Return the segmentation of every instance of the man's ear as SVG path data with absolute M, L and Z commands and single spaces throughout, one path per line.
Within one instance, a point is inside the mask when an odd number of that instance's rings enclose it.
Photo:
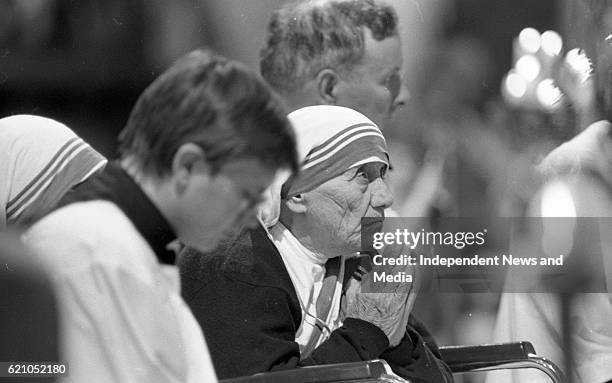
M 284 202 L 286 206 L 292 213 L 297 214 L 301 214 L 305 213 L 307 209 L 303 199 L 302 195 L 297 195 L 290 198 L 289 198 Z
M 319 96 L 321 100 L 328 104 L 334 105 L 337 104 L 337 96 L 339 81 L 340 80 L 338 74 L 332 69 L 322 69 L 317 75 L 316 80 L 318 96 Z
M 210 174 L 211 169 L 206 160 L 204 150 L 199 146 L 193 143 L 186 143 L 181 145 L 173 156 L 172 165 L 172 178 L 176 184 L 176 191 L 180 194 L 182 194 L 189 184 L 193 175 L 197 173 L 201 174 L 203 172 Z

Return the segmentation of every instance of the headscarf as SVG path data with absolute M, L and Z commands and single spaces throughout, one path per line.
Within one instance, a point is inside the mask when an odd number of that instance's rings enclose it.
M 266 193 L 264 202 L 260 207 L 260 217 L 266 227 L 270 227 L 277 223 L 280 214 L 281 194 L 282 189 L 283 198 L 287 198 L 310 191 L 322 184 L 342 174 L 347 170 L 369 162 L 380 162 L 388 165 L 388 153 L 386 143 L 381 131 L 372 121 L 362 114 L 354 110 L 344 107 L 325 105 L 319 105 L 301 108 L 289 114 L 288 118 L 292 124 L 296 135 L 298 154 L 301 165 L 300 171 L 286 182 L 287 174 L 278 176 Z
M 10 225 L 28 225 L 49 211 L 65 193 L 103 167 L 106 163 L 106 159 L 86 143 L 66 126 L 52 119 L 30 115 L 16 115 L 0 119 L 0 230 Z

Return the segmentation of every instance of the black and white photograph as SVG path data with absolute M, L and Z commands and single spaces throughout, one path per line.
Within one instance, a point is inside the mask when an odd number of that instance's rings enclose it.
M 367 383 L 612 383 L 612 0 L 0 0 L 0 382 L 149 383 Z

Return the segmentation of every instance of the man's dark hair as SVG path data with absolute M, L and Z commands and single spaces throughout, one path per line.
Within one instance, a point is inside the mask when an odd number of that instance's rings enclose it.
M 260 73 L 274 89 L 280 92 L 297 90 L 322 70 L 328 68 L 333 69 L 343 74 L 349 73 L 355 64 L 358 64 L 364 55 L 364 27 L 368 28 L 375 40 L 380 41 L 397 34 L 397 15 L 393 7 L 375 0 L 329 0 L 327 1 L 303 1 L 290 4 L 274 12 L 268 24 L 266 43 L 260 54 Z
M 252 158 L 271 168 L 287 168 L 295 172 L 298 166 L 294 135 L 284 108 L 279 100 L 263 80 L 239 63 L 228 60 L 209 51 L 197 50 L 183 57 L 154 81 L 139 97 L 123 130 L 119 136 L 119 150 L 121 157 L 132 159 L 143 172 L 163 176 L 170 170 L 173 158 L 179 147 L 188 142 L 197 143 L 204 151 L 207 160 L 215 172 L 227 161 L 239 158 Z

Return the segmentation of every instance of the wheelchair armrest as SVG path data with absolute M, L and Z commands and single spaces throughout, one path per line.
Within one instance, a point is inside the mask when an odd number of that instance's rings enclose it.
M 548 375 L 553 382 L 558 383 L 565 382 L 565 376 L 558 366 L 545 358 L 536 355 L 533 345 L 529 342 L 517 342 L 510 343 L 470 346 L 456 346 L 440 347 L 440 353 L 442 358 L 447 364 L 453 373 L 476 371 L 484 371 L 500 369 L 535 368 L 542 371 Z
M 283 383 L 287 382 L 296 383 L 337 383 L 341 382 L 346 383 L 356 382 L 363 383 L 379 382 L 398 383 L 406 383 L 407 381 L 393 374 L 392 370 L 385 361 L 379 360 L 373 360 L 371 361 L 323 365 L 298 368 L 289 370 L 261 373 L 250 376 L 221 380 L 220 383 Z
M 565 383 L 564 374 L 555 364 L 542 357 L 537 356 L 533 347 L 529 342 L 512 343 L 472 346 L 453 346 L 440 348 L 440 354 L 453 373 L 494 370 L 499 369 L 533 368 L 541 370 L 549 376 L 554 383 Z M 282 383 L 286 382 L 297 383 L 371 383 L 375 382 L 406 383 L 407 381 L 394 374 L 386 362 L 382 360 L 375 360 L 363 362 L 347 363 L 313 366 L 281 371 L 262 373 L 250 376 L 221 380 L 220 383 Z
M 535 355 L 535 351 L 530 342 L 517 342 L 515 343 L 493 344 L 487 345 L 465 346 L 453 346 L 441 347 L 439 351 L 443 359 L 453 372 L 462 372 L 490 366 L 496 366 L 500 363 L 504 363 L 509 361 L 524 360 L 528 359 L 530 355 Z

